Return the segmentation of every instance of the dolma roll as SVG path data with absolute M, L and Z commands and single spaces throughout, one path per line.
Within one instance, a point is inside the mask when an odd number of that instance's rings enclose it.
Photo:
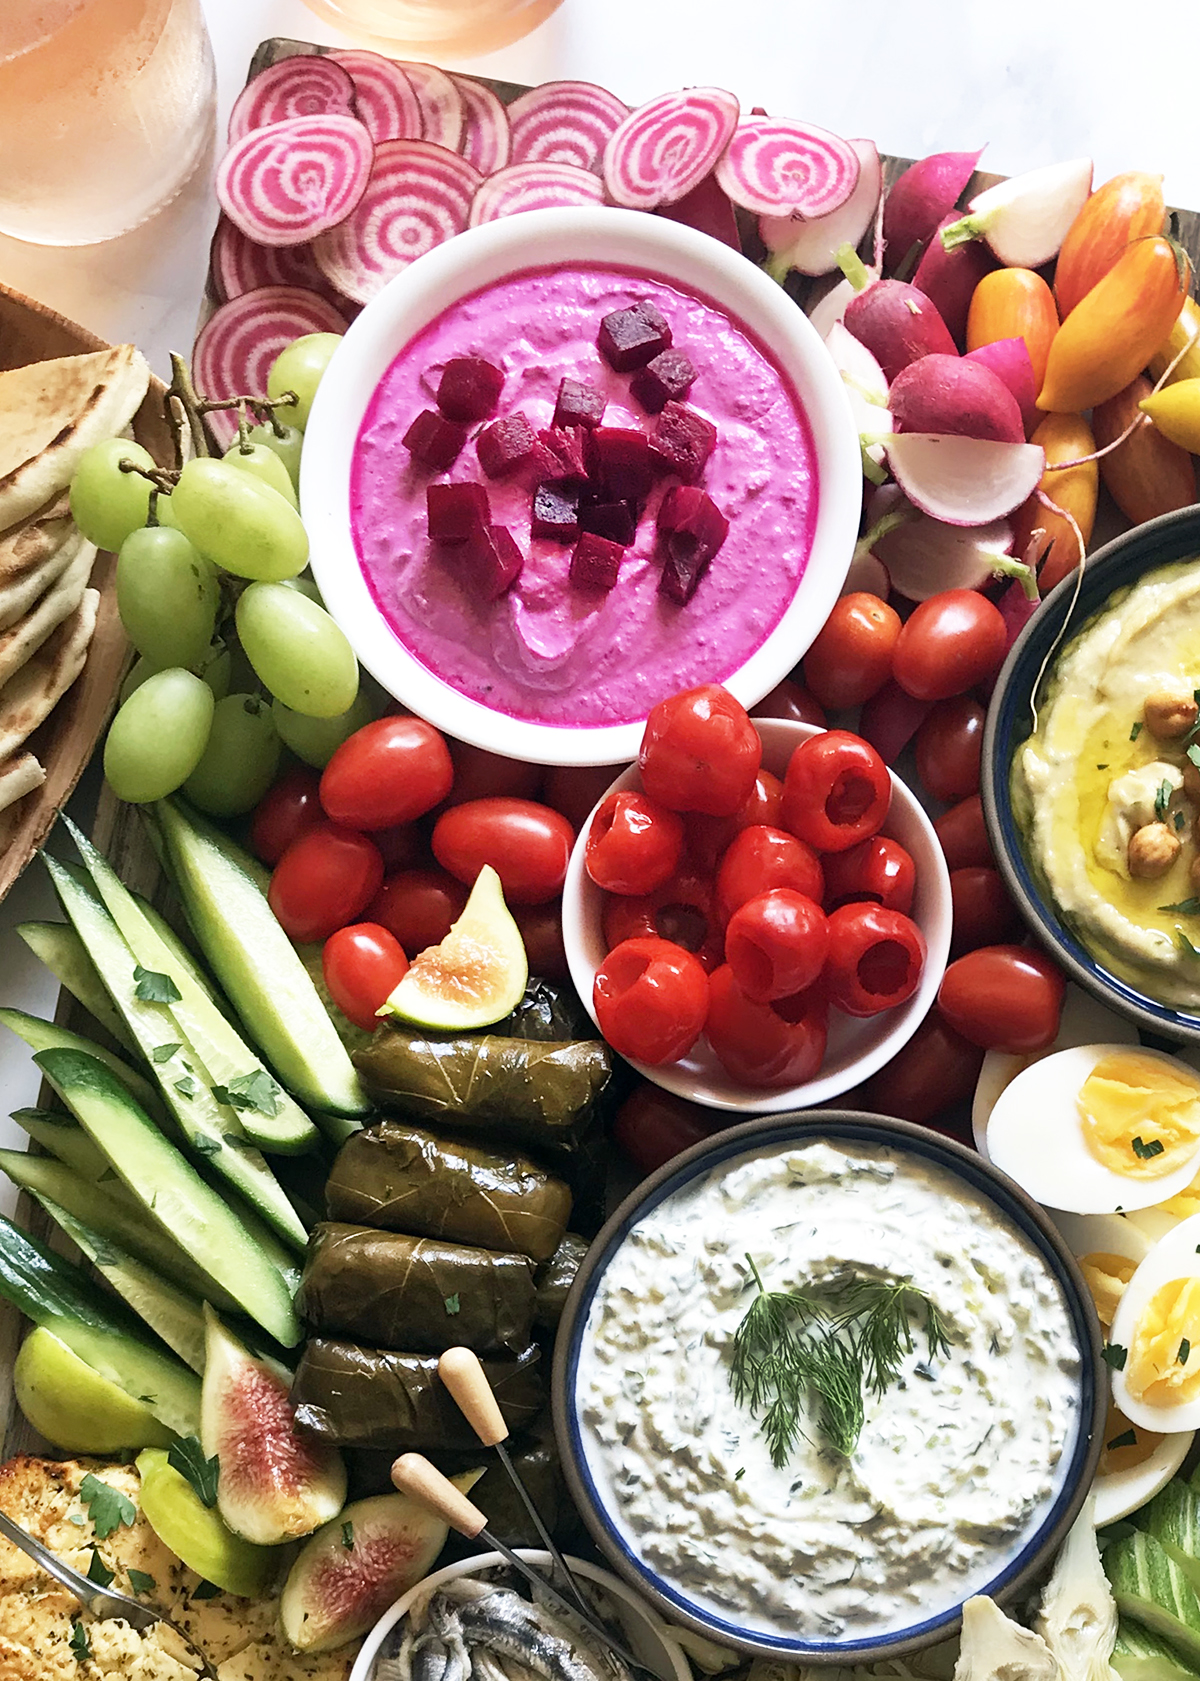
M 535 1261 L 548 1260 L 562 1239 L 571 1210 L 571 1194 L 566 1185 L 521 1154 L 500 1155 L 470 1143 L 446 1141 L 397 1119 L 389 1119 L 353 1135 L 339 1151 L 326 1186 L 327 1216 L 332 1221 L 372 1227 L 530 1256 Z
M 520 1352 L 530 1341 L 536 1295 L 531 1261 L 525 1256 L 338 1223 L 322 1223 L 311 1233 L 303 1280 L 295 1305 L 311 1330 L 384 1348 L 438 1354 L 451 1346 L 463 1345 L 481 1353 Z
M 554 1254 L 538 1272 L 536 1282 L 535 1321 L 540 1329 L 552 1331 L 557 1328 L 567 1296 L 589 1247 L 588 1240 L 574 1232 L 566 1232 Z
M 290 1391 L 298 1425 L 325 1442 L 346 1446 L 383 1448 L 395 1453 L 412 1450 L 425 1452 L 478 1447 L 477 1438 L 437 1373 L 437 1357 L 367 1348 L 348 1341 L 314 1338 L 307 1342 Z M 530 1346 L 515 1360 L 485 1360 L 482 1365 L 511 1432 L 531 1422 L 545 1402 L 538 1347 Z

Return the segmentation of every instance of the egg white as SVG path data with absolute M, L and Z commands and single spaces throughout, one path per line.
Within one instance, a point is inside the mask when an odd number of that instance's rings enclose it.
M 1096 1478 L 1093 1484 L 1094 1504 L 1094 1523 L 1097 1528 L 1110 1524 L 1138 1509 L 1152 1499 L 1175 1474 L 1186 1457 L 1194 1437 L 1194 1430 L 1165 1434 L 1150 1456 L 1140 1464 Z
M 1139 1265 L 1150 1252 L 1154 1242 L 1132 1219 L 1117 1213 L 1083 1214 L 1054 1210 L 1050 1216 L 1076 1259 L 1097 1253 L 1115 1255 Z
M 1200 1276 L 1200 1213 L 1179 1222 L 1169 1233 L 1156 1243 L 1134 1273 L 1118 1305 L 1110 1335 L 1111 1344 L 1127 1349 L 1132 1347 L 1137 1325 L 1148 1303 L 1162 1286 L 1180 1279 Z M 1195 1431 L 1200 1425 L 1200 1397 L 1168 1406 L 1153 1406 L 1130 1396 L 1124 1370 L 1111 1370 L 1111 1387 L 1114 1401 L 1131 1423 L 1144 1429 L 1165 1433 Z M 1200 1341 L 1198 1337 L 1195 1357 L 1200 1362 Z

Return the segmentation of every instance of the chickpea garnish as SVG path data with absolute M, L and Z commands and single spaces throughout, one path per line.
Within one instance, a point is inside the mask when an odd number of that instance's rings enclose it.
M 1154 822 L 1141 827 L 1131 836 L 1128 847 L 1128 864 L 1131 876 L 1137 879 L 1155 879 L 1162 876 L 1171 868 L 1181 849 L 1181 841 L 1164 823 Z
M 1143 716 L 1147 728 L 1158 740 L 1172 740 L 1180 738 L 1190 730 L 1200 716 L 1200 708 L 1192 694 L 1180 694 L 1167 691 L 1156 691 L 1146 697 L 1143 706 Z

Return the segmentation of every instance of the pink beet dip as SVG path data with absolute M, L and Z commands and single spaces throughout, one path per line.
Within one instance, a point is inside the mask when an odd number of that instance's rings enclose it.
M 640 721 L 658 701 L 681 689 L 726 678 L 744 663 L 779 623 L 803 575 L 812 545 L 818 498 L 812 434 L 791 385 L 766 350 L 722 308 L 701 297 L 628 269 L 590 267 L 522 272 L 458 300 L 412 339 L 394 359 L 371 398 L 356 443 L 351 472 L 351 533 L 365 578 L 385 622 L 412 656 L 461 694 L 512 717 L 559 726 L 596 727 Z M 630 374 L 613 372 L 595 346 L 600 319 L 645 298 L 655 303 L 672 325 L 674 346 L 686 352 L 698 372 L 686 402 L 717 426 L 717 443 L 699 483 L 730 521 L 729 534 L 686 606 L 657 593 L 662 560 L 656 553 L 655 514 L 674 477 L 655 484 L 610 592 L 581 589 L 568 580 L 572 547 L 530 537 L 532 491 L 526 478 L 487 481 L 470 440 L 447 473 L 434 475 L 414 462 L 400 440 L 418 412 L 432 408 L 442 369 L 452 357 L 481 356 L 506 374 L 496 417 L 522 411 L 536 429 L 549 427 L 561 379 L 568 376 L 600 387 L 609 401 L 603 425 L 652 430 L 654 423 L 630 394 Z M 492 523 L 506 525 L 528 559 L 510 591 L 491 603 L 478 600 L 448 554 L 427 541 L 426 489 L 431 482 L 481 481 L 489 492 Z

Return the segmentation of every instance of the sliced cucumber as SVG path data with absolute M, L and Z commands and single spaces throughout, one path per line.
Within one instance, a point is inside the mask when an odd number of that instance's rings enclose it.
M 134 1398 L 143 1400 L 162 1424 L 182 1436 L 199 1435 L 200 1379 L 146 1331 L 122 1304 L 106 1294 L 82 1271 L 0 1216 L 0 1294 L 37 1324 L 49 1330 L 90 1367 Z
M 305 1101 L 323 1113 L 352 1118 L 366 1114 L 370 1107 L 359 1078 L 300 959 L 271 910 L 259 881 L 257 865 L 227 838 L 173 801 L 164 801 L 156 809 L 189 921 L 206 957 L 254 1037 L 284 1080 Z M 339 1129 L 338 1143 L 344 1140 L 346 1129 Z
M 136 1052 L 135 1043 L 113 1002 L 83 940 L 71 923 L 31 921 L 17 925 L 18 934 L 67 991 L 128 1051 Z
M 94 1056 L 106 1065 L 154 1119 L 161 1121 L 166 1116 L 158 1092 L 144 1076 L 115 1054 L 70 1030 L 15 1008 L 0 1006 L 0 1023 L 10 1028 L 36 1052 L 54 1048 L 76 1049 Z
M 289 1292 L 281 1275 L 227 1206 L 100 1062 L 74 1050 L 52 1050 L 39 1053 L 35 1059 L 49 1082 L 99 1146 L 147 1214 L 189 1251 L 198 1266 L 241 1305 L 245 1312 L 287 1348 L 299 1340 L 301 1333 Z
M 68 819 L 64 819 L 80 851 L 91 880 L 141 968 L 167 976 L 179 996 L 165 1005 L 181 1037 L 185 1038 L 206 1069 L 211 1082 L 231 1092 L 246 1091 L 248 1081 L 255 1086 L 237 1103 L 242 1129 L 254 1145 L 286 1153 L 303 1153 L 317 1145 L 319 1135 L 312 1121 L 272 1076 L 195 980 L 187 967 L 181 965 L 109 864 Z
M 23 1108 L 12 1112 L 12 1117 L 51 1156 L 92 1185 L 102 1184 L 122 1197 L 127 1194 L 108 1162 L 73 1116 L 55 1110 Z
M 1191 1662 L 1200 1662 L 1200 1599 L 1180 1568 L 1154 1537 L 1138 1530 L 1115 1541 L 1104 1550 L 1103 1561 L 1119 1611 L 1170 1642 Z
M 1200 1681 L 1200 1672 L 1186 1662 L 1160 1637 L 1129 1619 L 1121 1618 L 1110 1664 L 1123 1681 Z
M 227 1014 L 228 1006 L 221 998 L 215 985 L 185 942 L 150 901 L 142 895 L 130 890 L 132 896 L 145 916 L 169 950 L 178 965 L 183 967 L 205 994 Z
M 1172 1479 L 1137 1516 L 1137 1526 L 1156 1539 L 1200 1595 L 1200 1497 L 1180 1479 Z
M 242 1196 L 287 1243 L 301 1251 L 307 1244 L 306 1230 L 266 1162 L 249 1144 L 235 1110 L 216 1101 L 198 1058 L 194 1058 L 165 1005 L 137 998 L 134 979 L 135 958 L 84 872 L 44 855 L 64 908 L 82 938 L 137 1043 L 151 1065 L 173 1122 L 192 1149 Z

